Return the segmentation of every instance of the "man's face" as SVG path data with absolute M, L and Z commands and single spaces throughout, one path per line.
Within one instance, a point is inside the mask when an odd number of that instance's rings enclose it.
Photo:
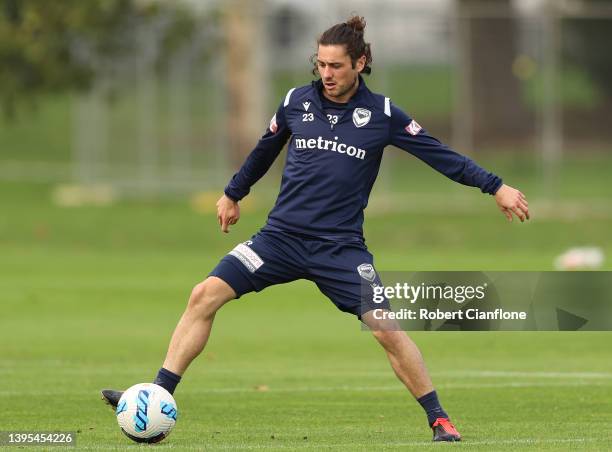
M 350 97 L 356 88 L 356 82 L 359 72 L 364 68 L 365 62 L 365 55 L 356 61 L 355 68 L 352 68 L 351 59 L 346 50 L 344 45 L 321 45 L 318 47 L 317 60 L 317 68 L 322 80 L 324 88 L 324 94 L 329 98 L 338 102 L 347 102 Z

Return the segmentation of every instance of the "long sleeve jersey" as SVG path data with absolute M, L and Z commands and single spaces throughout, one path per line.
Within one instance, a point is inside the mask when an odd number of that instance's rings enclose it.
M 480 188 L 483 193 L 494 194 L 503 183 L 499 177 L 483 169 L 467 157 L 457 153 L 430 135 L 414 120 L 391 102 L 389 98 L 369 91 L 360 75 L 358 89 L 343 109 L 335 115 L 326 114 L 320 79 L 307 86 L 291 89 L 278 108 L 267 129 L 240 169 L 225 188 L 225 195 L 238 202 L 249 193 L 250 189 L 268 170 L 286 143 L 289 142 L 279 195 L 263 229 L 291 232 L 341 240 L 362 240 L 364 212 L 373 185 L 378 174 L 383 152 L 386 146 L 393 145 L 412 154 L 452 180 L 462 184 Z

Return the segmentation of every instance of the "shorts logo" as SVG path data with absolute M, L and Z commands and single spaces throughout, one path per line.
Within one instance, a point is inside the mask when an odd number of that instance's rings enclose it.
M 358 128 L 362 127 L 369 123 L 371 116 L 371 111 L 364 108 L 356 108 L 353 113 L 352 118 L 354 125 Z
M 278 126 L 276 120 L 276 114 L 274 114 L 274 115 L 270 121 L 269 125 L 269 129 L 272 133 L 276 133 L 278 129 Z
M 253 273 L 265 263 L 256 252 L 243 243 L 239 243 L 233 250 L 228 253 L 240 260 L 243 265 L 252 273 Z
M 357 270 L 360 276 L 364 279 L 370 282 L 373 282 L 376 276 L 376 272 L 371 264 L 363 263 L 357 267 Z
M 405 127 L 405 130 L 410 134 L 414 136 L 416 136 L 422 129 L 422 127 L 414 120 L 412 120 L 409 125 Z

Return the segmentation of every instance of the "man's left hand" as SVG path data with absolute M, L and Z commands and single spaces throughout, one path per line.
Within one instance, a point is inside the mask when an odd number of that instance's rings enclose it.
M 513 219 L 512 214 L 516 215 L 522 222 L 530 218 L 527 200 L 522 192 L 510 186 L 503 184 L 498 190 L 494 196 L 497 204 L 500 209 L 510 222 Z

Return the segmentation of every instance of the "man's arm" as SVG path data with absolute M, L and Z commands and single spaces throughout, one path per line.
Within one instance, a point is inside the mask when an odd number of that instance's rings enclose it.
M 390 138 L 390 143 L 414 155 L 439 172 L 451 179 L 461 184 L 480 188 L 482 192 L 494 195 L 498 206 L 507 218 L 512 222 L 512 212 L 523 221 L 529 218 L 528 204 L 524 195 L 518 190 L 504 184 L 501 178 L 477 165 L 473 160 L 454 151 L 430 135 L 417 123 L 399 108 L 391 105 Z
M 251 152 L 240 169 L 232 178 L 224 190 L 224 195 L 217 201 L 217 218 L 223 232 L 229 232 L 229 226 L 234 224 L 240 219 L 240 211 L 238 202 L 250 192 L 250 188 L 266 173 L 290 137 L 290 132 L 286 121 L 283 103 L 278 109 L 265 133 Z

